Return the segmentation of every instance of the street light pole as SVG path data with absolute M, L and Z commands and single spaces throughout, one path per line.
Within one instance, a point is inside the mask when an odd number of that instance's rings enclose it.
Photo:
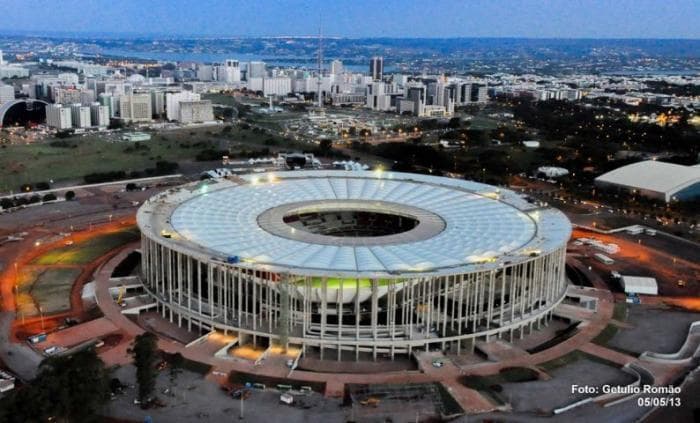
M 240 405 L 240 411 L 239 420 L 243 420 L 244 418 L 244 394 L 245 393 L 241 392 Z

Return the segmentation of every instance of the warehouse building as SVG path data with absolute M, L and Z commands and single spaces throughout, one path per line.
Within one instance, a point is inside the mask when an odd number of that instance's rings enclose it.
M 700 198 L 700 166 L 687 166 L 651 160 L 647 160 L 624 166 L 604 174 L 595 179 L 596 186 L 603 188 L 633 193 L 649 198 L 667 202 L 676 201 L 686 201 Z

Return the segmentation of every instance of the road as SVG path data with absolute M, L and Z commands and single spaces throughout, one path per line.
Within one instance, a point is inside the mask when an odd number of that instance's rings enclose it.
M 11 326 L 15 316 L 15 312 L 3 311 L 0 314 L 0 358 L 17 376 L 25 382 L 34 378 L 36 374 L 38 366 L 44 358 L 23 343 L 13 343 L 7 338 L 11 331 Z

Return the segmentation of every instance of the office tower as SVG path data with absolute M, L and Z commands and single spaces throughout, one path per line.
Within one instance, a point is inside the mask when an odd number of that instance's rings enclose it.
M 104 127 L 108 126 L 110 122 L 109 108 L 96 102 L 90 106 L 91 120 L 93 126 Z
M 232 83 L 240 82 L 241 78 L 241 73 L 239 61 L 231 59 L 225 61 L 225 65 L 219 68 L 218 80 L 222 82 Z
M 405 100 L 411 103 L 402 103 L 402 110 L 399 112 L 407 111 L 411 111 L 414 115 L 419 116 L 423 115 L 426 103 L 426 89 L 423 84 L 409 85 L 405 90 Z
M 186 123 L 208 122 L 214 120 L 213 107 L 210 100 L 200 100 L 198 101 L 181 101 L 179 104 L 178 117 L 178 121 L 182 123 Z
M 263 93 L 265 96 L 274 95 L 281 96 L 285 96 L 292 92 L 291 81 L 290 77 L 277 77 L 275 78 L 264 78 L 263 83 Z
M 376 56 L 371 58 L 370 67 L 369 73 L 373 80 L 376 81 L 381 80 L 383 76 L 383 57 L 380 56 Z
M 470 102 L 475 103 L 486 103 L 488 100 L 488 89 L 486 86 L 473 84 L 471 85 L 471 89 Z
M 117 115 L 117 111 L 119 111 L 119 97 L 114 96 L 106 93 L 99 94 L 99 103 L 104 106 L 108 107 L 109 118 L 113 118 Z
M 392 85 L 379 81 L 368 85 L 366 89 L 366 106 L 374 110 L 385 111 L 391 109 L 391 95 L 393 91 Z
M 52 97 L 54 103 L 63 104 L 68 104 L 81 103 L 81 91 L 77 89 L 73 88 L 66 88 L 59 86 L 55 86 L 51 86 L 53 94 Z
M 80 91 L 80 103 L 85 106 L 89 106 L 91 104 L 95 101 L 95 94 L 94 90 L 90 89 L 85 89 Z
M 180 107 L 180 103 L 188 101 L 188 102 L 199 101 L 201 98 L 200 94 L 197 94 L 190 91 L 183 91 L 176 93 L 167 93 L 165 101 L 166 113 L 166 118 L 171 121 L 175 121 L 179 120 Z
M 330 73 L 333 75 L 339 75 L 343 73 L 343 64 L 341 60 L 336 60 L 331 61 Z
M 15 94 L 14 87 L 11 85 L 7 85 L 1 84 L 0 87 L 0 104 L 2 104 L 6 102 L 11 101 L 15 99 Z
M 198 80 L 203 81 L 213 81 L 214 79 L 214 67 L 210 65 L 200 65 L 197 67 L 197 71 L 196 75 Z
M 59 104 L 51 104 L 46 107 L 46 117 L 47 125 L 51 127 L 59 130 L 68 129 L 72 127 L 72 122 L 71 109 L 67 107 L 63 107 Z
M 140 121 L 149 121 L 152 119 L 151 98 L 149 94 L 133 94 L 131 95 L 126 95 L 120 96 L 119 101 L 120 118 L 126 121 L 131 121 L 135 122 Z
M 91 115 L 90 108 L 79 103 L 71 104 L 71 117 L 73 126 L 77 128 L 86 128 L 91 126 Z
M 154 90 L 150 91 L 151 97 L 152 106 L 151 104 L 153 114 L 160 117 L 164 115 L 166 107 L 165 106 L 165 92 L 160 90 Z
M 256 78 L 263 78 L 266 74 L 266 63 L 257 61 L 253 61 L 248 63 L 247 75 L 247 79 Z

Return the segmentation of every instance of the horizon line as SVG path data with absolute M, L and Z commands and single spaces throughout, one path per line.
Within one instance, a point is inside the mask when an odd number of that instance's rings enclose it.
M 82 37 L 101 38 L 125 38 L 152 37 L 176 39 L 204 39 L 215 40 L 238 39 L 317 39 L 319 34 L 291 35 L 225 35 L 183 34 L 124 32 L 100 31 L 80 31 L 58 30 L 51 31 L 27 30 L 0 30 L 0 36 L 28 36 L 62 38 L 78 38 Z M 349 40 L 357 40 L 370 39 L 379 40 L 383 39 L 390 40 L 395 39 L 436 40 L 477 39 L 508 39 L 531 40 L 609 40 L 613 41 L 626 40 L 638 40 L 691 41 L 700 41 L 700 38 L 666 37 L 640 37 L 606 36 L 601 37 L 585 36 L 580 37 L 562 36 L 470 36 L 463 35 L 449 36 L 353 36 L 331 35 L 325 34 L 324 39 Z

